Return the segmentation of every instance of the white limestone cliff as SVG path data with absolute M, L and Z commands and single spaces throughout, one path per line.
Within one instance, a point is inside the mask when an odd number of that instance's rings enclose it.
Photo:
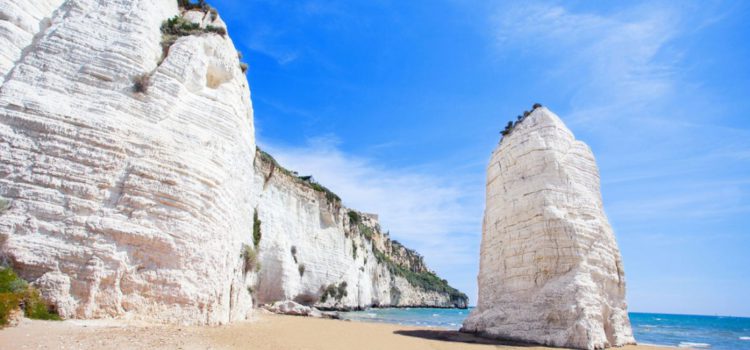
M 489 337 L 519 340 L 554 346 L 588 349 L 597 349 L 634 343 L 625 300 L 625 282 L 620 253 L 612 230 L 603 209 L 598 169 L 592 152 L 583 142 L 576 140 L 557 115 L 540 106 L 516 125 L 495 150 L 488 165 L 486 204 L 481 249 L 478 304 L 464 324 L 462 330 Z
M 248 85 L 230 38 L 213 32 L 183 36 L 163 51 L 161 22 L 180 13 L 175 1 L 126 0 L 20 1 L 0 2 L 0 158 L 0 196 L 10 201 L 9 209 L 0 214 L 0 260 L 10 263 L 22 277 L 33 282 L 65 318 L 91 318 L 116 316 L 154 319 L 172 322 L 217 324 L 245 318 L 251 309 L 250 281 L 241 256 L 243 244 L 252 243 L 254 129 Z M 183 14 L 201 25 L 225 26 L 217 16 L 197 10 Z M 133 91 L 137 76 L 146 76 L 143 92 Z
M 255 294 L 259 303 L 293 300 L 300 303 L 325 309 L 356 309 L 374 306 L 412 307 L 417 306 L 448 307 L 467 307 L 466 295 L 452 288 L 426 267 L 418 254 L 389 239 L 388 234 L 381 232 L 376 215 L 362 213 L 343 207 L 335 194 L 302 179 L 280 166 L 268 155 L 261 152 L 256 156 L 254 192 L 259 194 L 256 208 L 260 222 L 259 259 L 261 266 Z M 423 281 L 423 286 L 414 285 Z
M 466 306 L 466 298 L 425 267 L 420 257 L 380 232 L 376 216 L 364 215 L 353 221 L 350 211 L 297 177 L 282 173 L 269 175 L 270 162 L 257 161 L 249 87 L 236 50 L 219 15 L 208 9 L 181 10 L 175 0 L 13 0 L 0 3 L 0 264 L 10 264 L 22 278 L 32 282 L 64 318 L 120 317 L 190 324 L 219 324 L 247 318 L 254 304 L 284 300 L 295 300 L 326 309 L 345 309 L 372 306 Z M 188 33 L 162 32 L 163 22 L 178 15 L 174 30 Z M 263 235 L 256 248 L 253 235 L 256 212 Z

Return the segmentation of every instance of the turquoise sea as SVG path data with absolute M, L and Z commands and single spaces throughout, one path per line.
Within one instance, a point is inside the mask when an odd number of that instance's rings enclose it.
M 631 313 L 630 317 L 636 340 L 640 343 L 699 349 L 718 349 L 727 350 L 750 349 L 750 318 L 711 316 L 679 315 L 640 313 Z M 407 308 L 405 309 L 373 309 L 362 311 L 341 313 L 343 318 L 355 321 L 376 322 L 454 329 L 458 329 L 471 310 L 419 308 Z

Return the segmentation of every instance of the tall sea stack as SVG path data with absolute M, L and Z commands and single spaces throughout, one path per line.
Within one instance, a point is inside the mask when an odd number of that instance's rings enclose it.
M 493 154 L 488 168 L 486 202 L 481 249 L 478 305 L 464 323 L 461 331 L 474 332 L 486 337 L 510 339 L 547 345 L 585 349 L 597 349 L 634 343 L 625 300 L 625 281 L 620 253 L 612 230 L 603 209 L 598 169 L 593 154 L 587 145 L 577 140 L 556 114 L 543 107 L 538 107 L 505 132 L 505 136 Z

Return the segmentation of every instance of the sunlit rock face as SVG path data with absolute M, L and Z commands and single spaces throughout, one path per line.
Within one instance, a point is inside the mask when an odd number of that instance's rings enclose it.
M 255 293 L 257 302 L 262 304 L 288 300 L 325 309 L 356 309 L 374 306 L 385 307 L 466 307 L 467 299 L 464 294 L 454 289 L 428 269 L 418 253 L 390 239 L 389 234 L 381 231 L 377 215 L 363 213 L 346 208 L 334 194 L 313 185 L 280 166 L 268 155 L 260 152 L 256 157 L 254 192 L 258 194 L 257 210 L 261 235 L 258 246 L 261 267 Z
M 84 318 L 123 316 L 187 323 L 215 324 L 245 318 L 252 306 L 242 254 L 243 243 L 252 245 L 254 130 L 248 86 L 231 39 L 214 32 L 180 37 L 170 48 L 162 49 L 161 22 L 180 13 L 176 1 L 126 0 L 27 1 L 11 0 L 0 3 L 0 128 L 0 195 L 11 203 L 8 210 L 0 214 L 0 259 L 10 263 L 26 279 L 32 281 L 65 317 Z M 182 14 L 189 20 L 204 26 L 225 27 L 216 14 L 195 11 Z M 145 91 L 133 90 L 138 75 L 149 76 Z
M 588 349 L 597 349 L 634 343 L 625 300 L 625 282 L 620 253 L 612 230 L 603 209 L 598 169 L 591 151 L 583 142 L 577 141 L 559 117 L 544 107 L 535 109 L 504 138 L 493 154 L 488 169 L 485 212 L 481 248 L 478 304 L 464 324 L 462 330 L 496 338 L 512 339 L 554 346 Z
M 0 207 L 0 263 L 8 263 L 24 278 L 32 282 L 65 318 L 119 317 L 189 324 L 219 324 L 247 318 L 254 304 L 290 300 L 321 308 L 344 309 L 383 306 L 466 307 L 467 298 L 427 269 L 420 255 L 396 242 L 380 231 L 377 216 L 348 210 L 339 200 L 287 171 L 277 170 L 270 156 L 257 160 L 249 88 L 235 48 L 219 15 L 207 9 L 180 10 L 174 0 L 0 1 Z M 199 26 L 182 37 L 161 28 L 165 20 L 178 16 Z M 263 233 L 254 238 L 254 227 Z

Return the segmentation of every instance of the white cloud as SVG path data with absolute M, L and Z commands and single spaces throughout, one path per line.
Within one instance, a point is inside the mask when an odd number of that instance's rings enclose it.
M 649 6 L 639 6 L 611 14 L 577 13 L 556 5 L 524 5 L 500 9 L 494 19 L 500 51 L 512 48 L 531 56 L 543 56 L 550 64 L 545 74 L 551 80 L 565 82 L 557 85 L 571 88 L 573 115 L 568 118 L 580 123 L 603 119 L 611 115 L 613 110 L 639 108 L 651 101 L 657 100 L 670 94 L 675 88 L 676 63 L 680 55 L 669 50 L 668 45 L 679 33 L 681 13 L 669 7 Z
M 299 56 L 297 51 L 285 48 L 281 45 L 277 44 L 279 38 L 284 33 L 272 30 L 270 27 L 261 25 L 256 29 L 250 32 L 253 33 L 247 37 L 244 41 L 245 46 L 256 52 L 267 56 L 275 60 L 281 66 L 291 63 L 296 60 Z
M 706 63 L 691 56 L 686 43 L 697 33 L 708 28 L 726 16 L 727 11 L 708 4 L 659 2 L 618 6 L 616 11 L 579 11 L 553 4 L 511 5 L 496 9 L 492 24 L 498 52 L 522 56 L 542 69 L 537 79 L 545 79 L 543 85 L 555 89 L 558 96 L 569 96 L 569 106 L 561 106 L 566 122 L 578 133 L 582 132 L 595 150 L 604 174 L 612 176 L 601 178 L 606 190 L 628 187 L 629 191 L 618 191 L 621 197 L 609 207 L 615 219 L 638 221 L 661 215 L 680 216 L 723 217 L 722 211 L 735 214 L 747 212 L 747 186 L 731 187 L 736 196 L 725 193 L 729 185 L 737 181 L 737 174 L 726 171 L 729 164 L 745 161 L 750 144 L 746 130 L 729 128 L 715 121 L 721 117 L 722 97 L 691 77 L 691 68 Z M 648 191 L 649 184 L 664 183 L 664 178 L 669 178 L 668 185 L 659 191 Z M 727 197 L 738 199 L 727 203 Z

